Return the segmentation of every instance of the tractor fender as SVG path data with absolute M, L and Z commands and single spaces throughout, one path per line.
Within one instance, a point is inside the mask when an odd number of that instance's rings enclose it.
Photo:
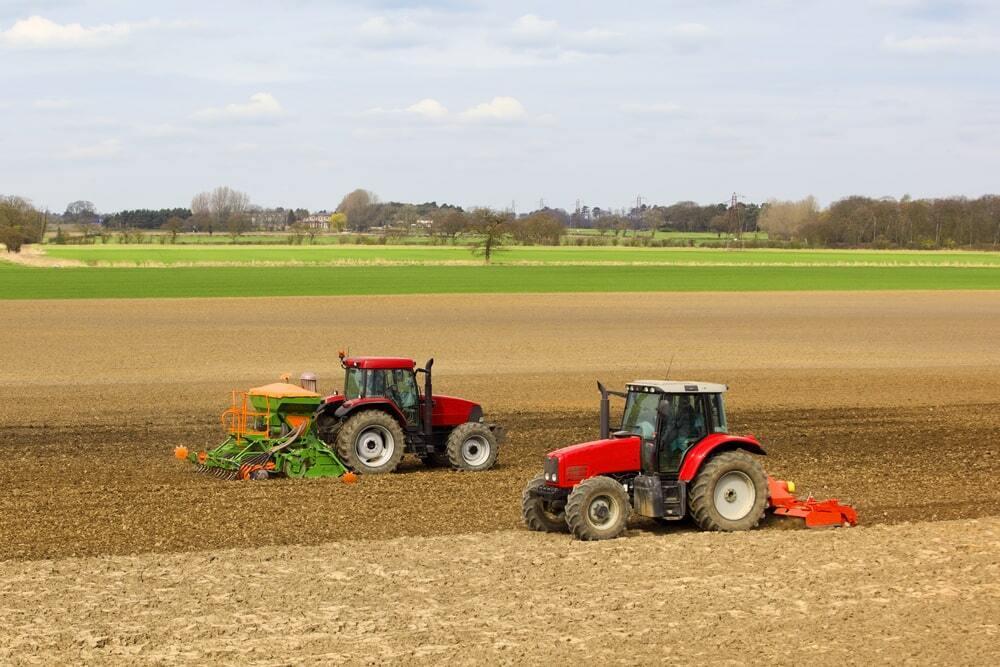
M 324 398 L 323 401 L 317 409 L 315 414 L 331 414 L 345 402 L 345 397 L 340 394 L 334 394 Z
M 386 412 L 393 416 L 401 425 L 405 427 L 407 423 L 406 418 L 393 401 L 385 398 L 375 397 L 348 400 L 339 405 L 333 413 L 333 416 L 339 420 L 344 420 L 361 410 L 372 409 L 378 409 Z
M 737 449 L 741 449 L 757 455 L 767 455 L 759 441 L 752 436 L 738 436 L 722 433 L 715 433 L 704 438 L 688 451 L 678 474 L 678 480 L 686 482 L 692 481 L 706 460 L 717 453 Z

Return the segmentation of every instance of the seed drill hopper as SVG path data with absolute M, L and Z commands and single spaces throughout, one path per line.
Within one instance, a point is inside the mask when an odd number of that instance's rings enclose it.
M 174 449 L 176 458 L 194 463 L 198 470 L 225 479 L 259 480 L 277 476 L 297 478 L 339 477 L 348 482 L 354 481 L 354 475 L 348 471 L 337 456 L 317 435 L 315 413 L 323 404 L 322 395 L 284 381 L 253 388 L 245 392 L 233 391 L 231 405 L 219 418 L 228 431 L 228 437 L 218 446 L 207 451 L 193 452 L 182 446 Z

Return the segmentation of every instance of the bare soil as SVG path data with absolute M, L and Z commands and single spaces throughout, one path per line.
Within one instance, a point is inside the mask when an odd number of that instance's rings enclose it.
M 758 531 L 741 534 L 635 532 L 619 540 L 589 544 L 523 530 L 439 537 L 339 542 L 307 547 L 280 547 L 0 564 L 0 663 L 155 664 L 442 664 L 765 664 L 788 665 L 900 664 L 994 664 L 1000 635 L 1000 518 L 985 519 L 813 531 Z
M 953 293 L 623 295 L 195 300 L 187 301 L 1 302 L 0 332 L 15 343 L 0 350 L 0 662 L 261 661 L 508 661 L 589 659 L 609 661 L 935 662 L 974 662 L 995 650 L 1000 614 L 997 584 L 1000 457 L 1000 299 L 995 292 Z M 673 358 L 671 376 L 728 382 L 732 431 L 755 433 L 768 446 L 767 469 L 818 495 L 854 501 L 865 529 L 785 532 L 786 522 L 742 535 L 701 535 L 682 525 L 667 530 L 636 519 L 627 540 L 592 546 L 521 530 L 518 498 L 546 450 L 597 436 L 596 378 L 615 385 L 639 377 L 663 377 Z M 497 469 L 476 475 L 426 469 L 413 460 L 397 475 L 365 477 L 351 487 L 332 480 L 238 483 L 201 476 L 171 457 L 172 446 L 207 447 L 223 438 L 217 421 L 231 389 L 269 382 L 282 372 L 317 371 L 327 389 L 342 375 L 334 352 L 343 345 L 355 353 L 436 356 L 436 389 L 479 400 L 511 433 Z

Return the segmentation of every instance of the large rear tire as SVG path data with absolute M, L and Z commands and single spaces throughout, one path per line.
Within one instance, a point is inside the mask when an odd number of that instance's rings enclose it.
M 727 532 L 749 530 L 756 527 L 763 518 L 767 503 L 767 477 L 762 464 L 744 451 L 727 451 L 712 457 L 702 468 L 695 479 L 690 491 L 688 500 L 690 513 L 697 525 L 703 530 Z
M 532 494 L 532 490 L 545 485 L 544 475 L 540 474 L 529 481 L 522 494 L 522 516 L 525 526 L 531 530 L 542 532 L 568 532 L 569 528 L 566 522 L 565 507 L 554 513 L 549 504 Z
M 338 432 L 336 446 L 337 455 L 345 465 L 356 472 L 366 474 L 379 474 L 393 472 L 398 466 L 403 456 L 405 447 L 405 435 L 401 426 L 392 416 L 379 410 L 366 410 L 349 417 Z
M 571 532 L 579 539 L 591 541 L 617 538 L 624 533 L 632 509 L 626 491 L 620 483 L 610 477 L 598 476 L 583 481 L 570 492 L 566 507 L 566 520 Z
M 446 447 L 448 459 L 452 467 L 457 470 L 472 471 L 480 471 L 490 469 L 495 465 L 498 454 L 498 444 L 492 431 L 485 425 L 475 422 L 467 422 L 454 428 L 448 437 Z

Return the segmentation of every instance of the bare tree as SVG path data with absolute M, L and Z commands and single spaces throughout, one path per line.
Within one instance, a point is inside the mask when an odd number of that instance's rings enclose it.
M 247 224 L 246 215 L 250 206 L 250 197 L 245 193 L 222 185 L 209 192 L 203 192 L 196 195 L 192 200 L 191 208 L 194 215 L 204 214 L 207 218 L 209 236 L 217 229 L 227 229 L 231 234 L 234 227 L 238 228 Z M 229 224 L 232 218 L 233 224 Z
M 84 224 L 92 224 L 97 218 L 96 208 L 92 202 L 84 200 L 80 200 L 69 203 L 63 216 L 64 220 Z
M 47 215 L 37 210 L 29 200 L 14 196 L 0 197 L 0 241 L 9 253 L 19 253 L 24 244 L 39 243 L 43 240 L 47 226 Z
M 470 246 L 474 255 L 483 257 L 485 263 L 490 263 L 494 254 L 500 250 L 510 230 L 513 217 L 511 213 L 504 211 L 499 211 L 487 208 L 480 208 L 473 211 L 471 216 L 472 220 L 471 227 L 478 237 Z
M 172 244 L 176 243 L 176 239 L 179 233 L 183 230 L 185 223 L 183 219 L 177 216 L 172 216 L 163 224 L 163 229 L 167 231 L 169 235 L 170 243 Z
M 815 199 L 811 196 L 799 201 L 781 201 L 773 200 L 769 201 L 760 214 L 758 225 L 760 229 L 767 232 L 770 238 L 797 238 L 804 226 L 816 220 L 819 214 L 819 210 Z
M 466 231 L 469 226 L 469 220 L 465 213 L 459 210 L 453 208 L 441 209 L 433 214 L 431 230 L 433 234 L 438 234 L 448 238 L 453 244 L 457 235 Z
M 347 218 L 347 226 L 351 229 L 357 231 L 363 231 L 375 225 L 379 217 L 379 198 L 373 193 L 363 189 L 356 189 L 345 196 L 337 208 L 336 212 L 345 214 Z

